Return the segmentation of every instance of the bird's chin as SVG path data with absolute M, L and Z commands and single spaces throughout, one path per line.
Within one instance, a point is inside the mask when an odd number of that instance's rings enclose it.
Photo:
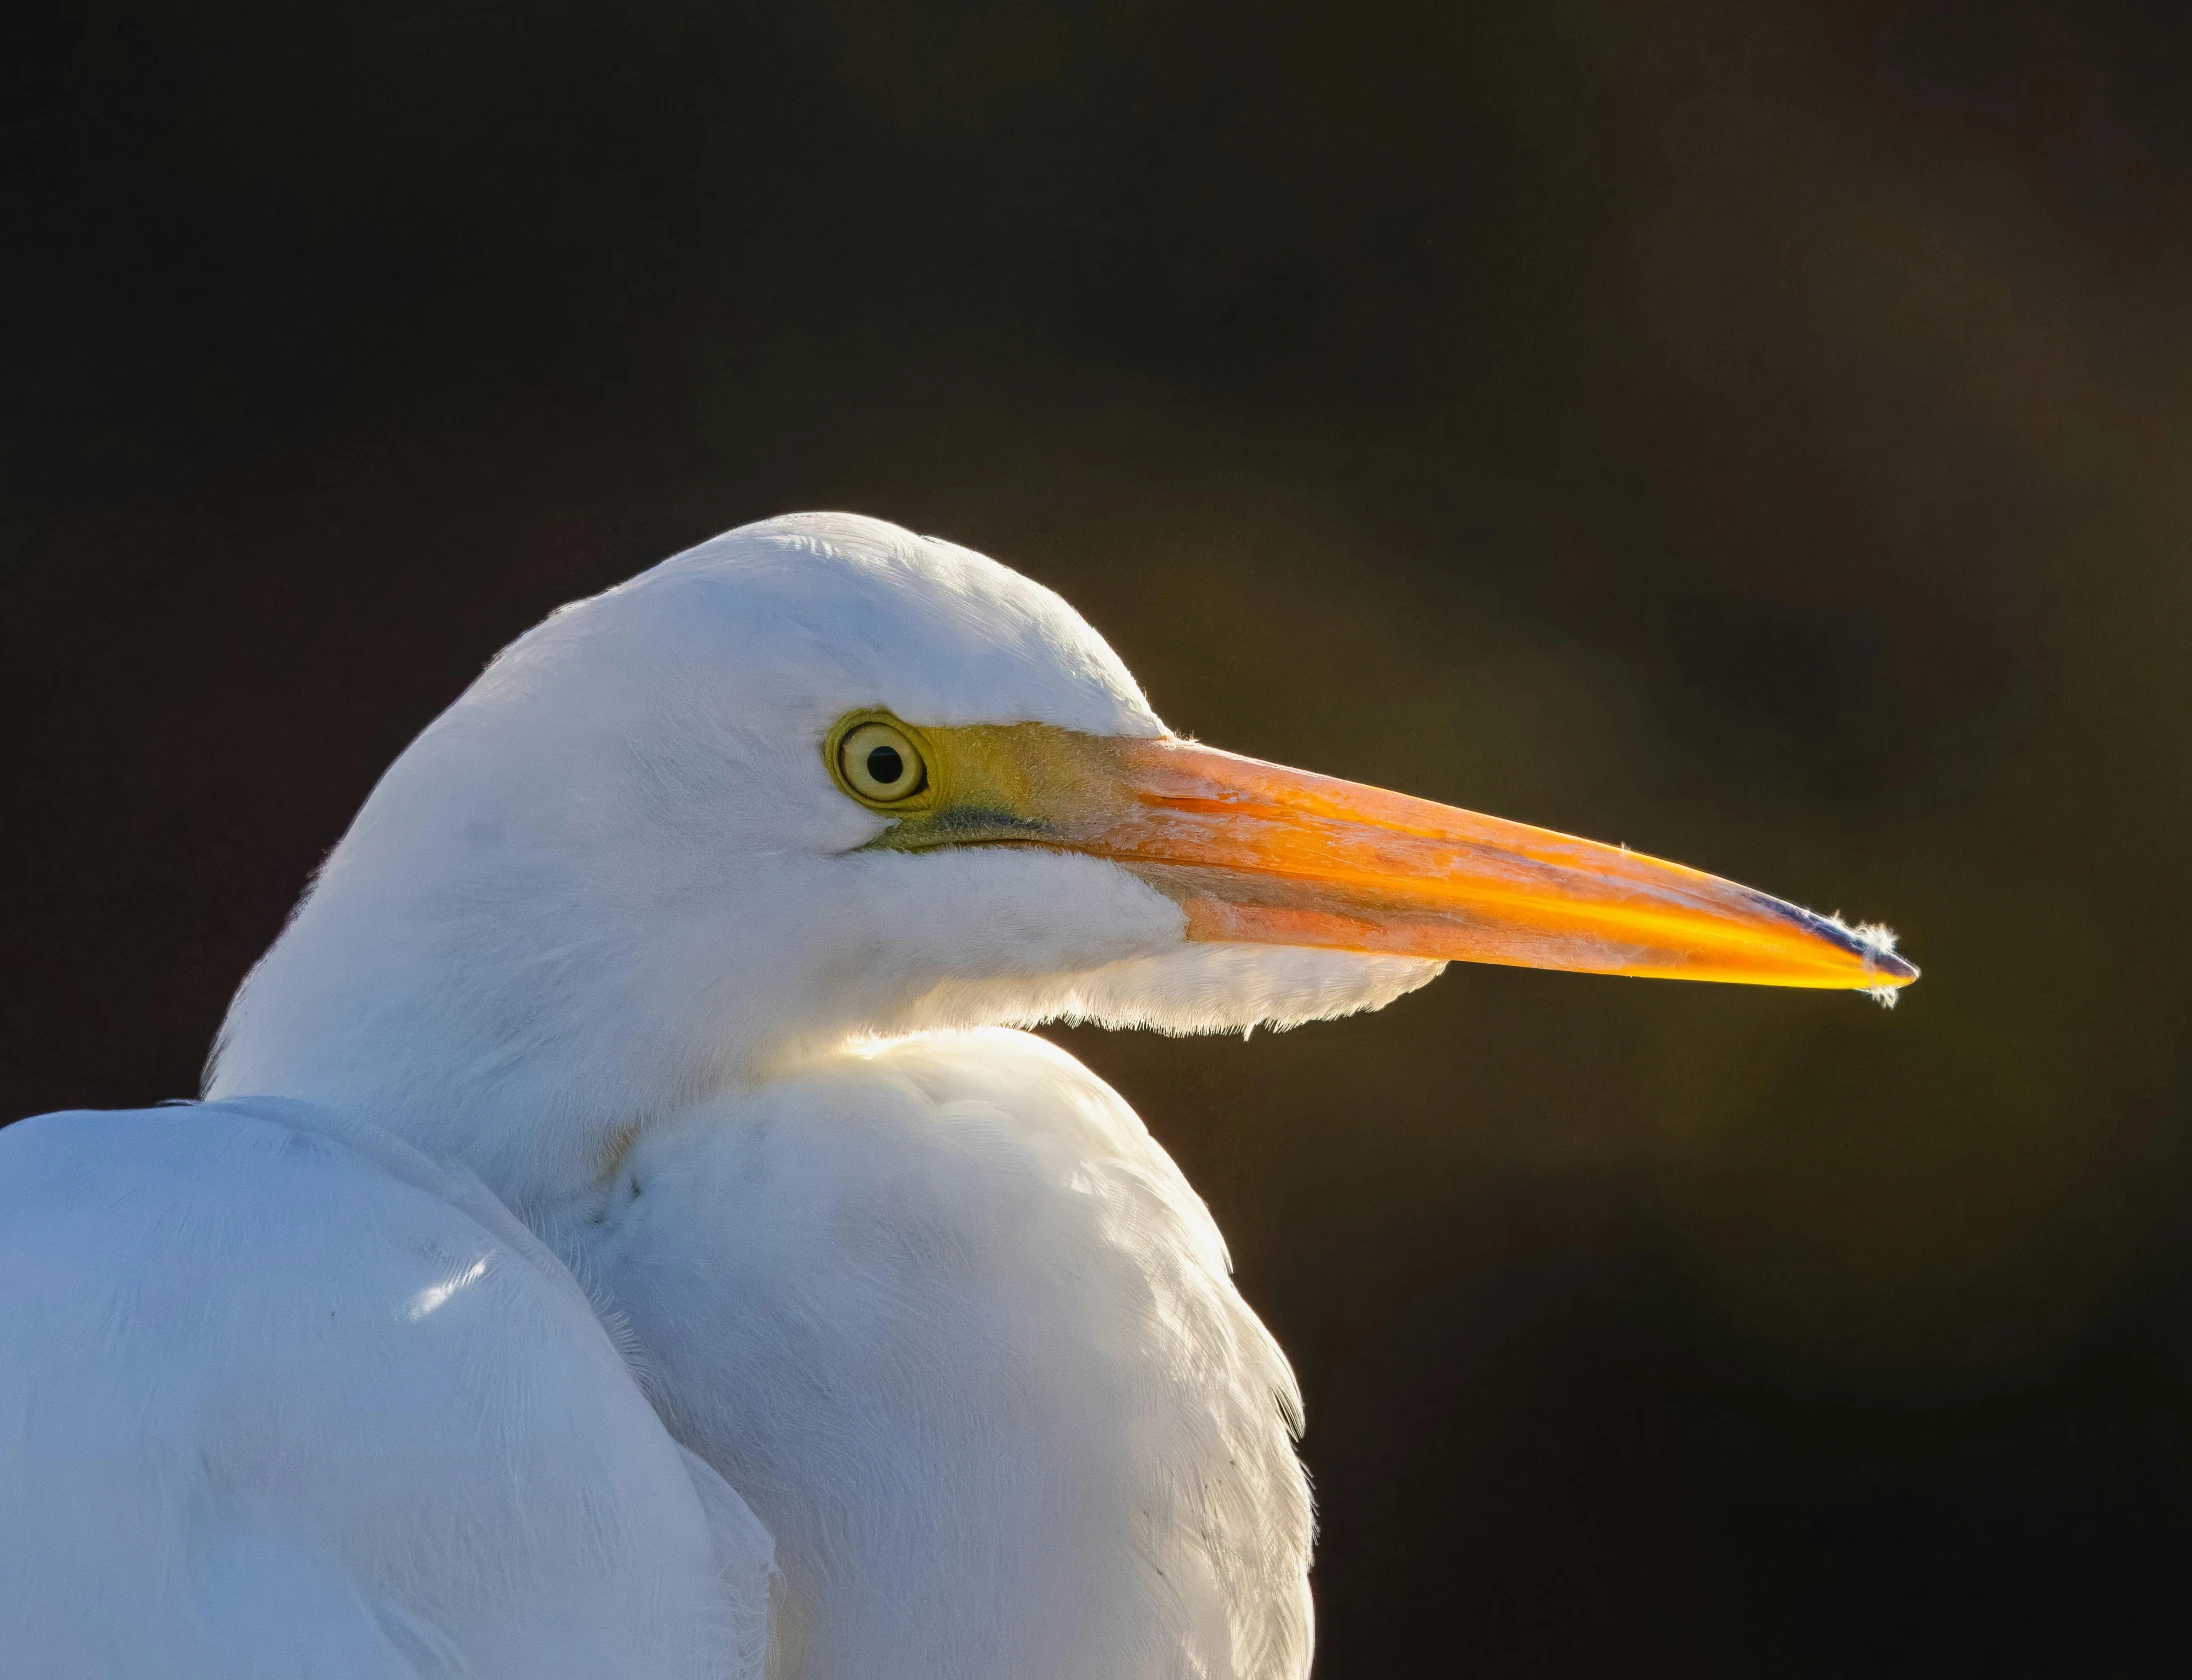
M 1446 965 L 1435 960 L 1302 947 L 1185 943 L 1177 949 L 1047 977 L 949 981 L 921 999 L 908 1025 L 918 1031 L 988 1025 L 1032 1026 L 1054 1021 L 1193 1034 L 1287 1027 L 1382 1007 L 1433 979 Z

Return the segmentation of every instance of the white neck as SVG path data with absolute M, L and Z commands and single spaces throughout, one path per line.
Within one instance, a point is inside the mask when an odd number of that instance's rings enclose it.
M 607 844 L 564 815 L 513 820 L 472 772 L 472 756 L 431 731 L 389 772 L 281 937 L 244 984 L 219 1038 L 207 1095 L 282 1095 L 327 1103 L 476 1171 L 523 1216 L 591 1192 L 641 1131 L 708 1098 L 753 1087 L 855 1041 L 930 1027 L 1031 1022 L 1060 1015 L 1144 1021 L 1142 965 L 1182 952 L 1178 909 L 1108 863 L 1047 853 L 910 855 L 743 845 L 722 819 L 691 835 L 659 822 L 623 845 Z M 1238 973 L 1209 971 L 1199 990 L 1231 997 L 1242 987 Z M 1253 948 L 1194 949 L 1237 969 Z
M 1056 598 L 986 560 L 870 522 L 823 515 L 752 527 L 675 558 L 631 584 L 555 615 L 511 647 L 389 768 L 285 932 L 244 984 L 221 1032 L 206 1092 L 315 1099 L 473 1168 L 522 1215 L 587 1194 L 645 1128 L 714 1096 L 751 1088 L 859 1038 L 1066 1017 L 1193 1031 L 1308 1020 L 1384 1003 L 1437 968 L 1413 958 L 1187 943 L 1180 908 L 1107 860 L 1032 849 L 872 850 L 889 822 L 838 791 L 820 757 L 832 720 L 876 702 L 928 723 L 1034 721 L 1089 734 L 1154 736 L 1163 729 L 1109 649 Z

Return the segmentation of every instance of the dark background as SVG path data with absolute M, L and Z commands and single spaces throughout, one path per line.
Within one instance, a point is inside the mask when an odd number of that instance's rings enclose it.
M 1245 1284 L 1302 1369 L 1323 1518 L 1320 1675 L 2175 1675 L 2192 1652 L 2192 894 L 2185 767 L 2192 726 L 2192 7 L 1869 0 L 995 3 L 178 0 L 17 16 L 1 49 L 0 410 L 8 788 L 1 1113 L 188 1094 L 225 999 L 381 767 L 501 644 L 556 605 L 734 523 L 808 505 L 858 508 L 973 544 L 1059 587 L 1110 636 L 1173 724 L 1222 745 L 1641 847 L 1901 929 L 1927 977 L 1892 1016 L 1857 998 L 1464 969 L 1379 1016 L 1244 1043 L 1062 1035 L 1137 1103 L 1220 1214 Z

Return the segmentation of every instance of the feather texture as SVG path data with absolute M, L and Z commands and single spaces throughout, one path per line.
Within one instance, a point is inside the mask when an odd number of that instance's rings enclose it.
M 1310 1654 L 1309 1491 L 1291 1448 L 1300 1402 L 1283 1357 L 1236 1292 L 1208 1212 L 1121 1099 L 1058 1050 L 1009 1028 L 1065 1017 L 1188 1032 L 1287 1024 L 1379 1006 L 1438 972 L 1418 959 L 1189 940 L 1182 907 L 1108 860 L 1039 847 L 873 850 L 891 819 L 840 792 L 822 756 L 834 720 L 878 706 L 930 726 L 1023 722 L 1142 740 L 1165 730 L 1104 640 L 1052 593 L 971 552 L 851 515 L 802 515 L 734 531 L 553 617 L 509 648 L 387 771 L 223 1023 L 202 1109 L 45 1117 L 0 1137 L 0 1600 L 14 1674 L 728 1676 L 820 1680 L 1300 1680 Z
M 251 1102 L 39 1117 L 0 1133 L 0 1617 L 7 1674 L 30 1680 L 230 1680 L 236 1676 L 581 1678 L 617 1674 L 759 1680 L 756 1605 L 765 1604 L 771 1563 L 765 1534 L 721 1480 L 679 1454 L 571 1276 L 472 1179 L 368 1129 L 298 1103 Z
M 1203 1204 L 1122 1099 L 1075 1061 L 1039 1038 L 995 1030 L 924 1035 L 837 1056 L 752 1094 L 705 1104 L 641 1139 L 598 1204 L 575 1210 L 556 1240 L 630 1320 L 671 1430 L 739 1487 L 775 1536 L 786 1585 L 781 1635 L 801 1674 L 929 1680 L 1036 1675 L 1068 1680 L 1289 1680 L 1306 1672 L 1310 1644 L 1308 1487 L 1291 1450 L 1300 1398 L 1283 1356 L 1232 1286 L 1222 1241 Z

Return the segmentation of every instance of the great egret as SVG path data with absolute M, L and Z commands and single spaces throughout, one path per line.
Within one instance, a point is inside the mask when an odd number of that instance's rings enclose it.
M 1191 1031 L 1291 1024 L 1386 1004 L 1452 959 L 1880 992 L 1915 977 L 1886 937 L 1642 855 L 1228 755 L 1171 735 L 1108 646 L 1059 597 L 976 553 L 861 517 L 806 514 L 738 529 L 557 614 L 515 643 L 391 767 L 230 1010 L 200 1106 L 44 1116 L 0 1133 L 0 1627 L 11 1675 L 774 1675 L 801 1680 L 1281 1680 L 1309 1665 L 1311 1501 L 1291 1446 L 1300 1404 L 1286 1361 L 1233 1287 L 1222 1242 L 1201 1202 L 1117 1094 L 1024 1027 L 1060 1018 Z

